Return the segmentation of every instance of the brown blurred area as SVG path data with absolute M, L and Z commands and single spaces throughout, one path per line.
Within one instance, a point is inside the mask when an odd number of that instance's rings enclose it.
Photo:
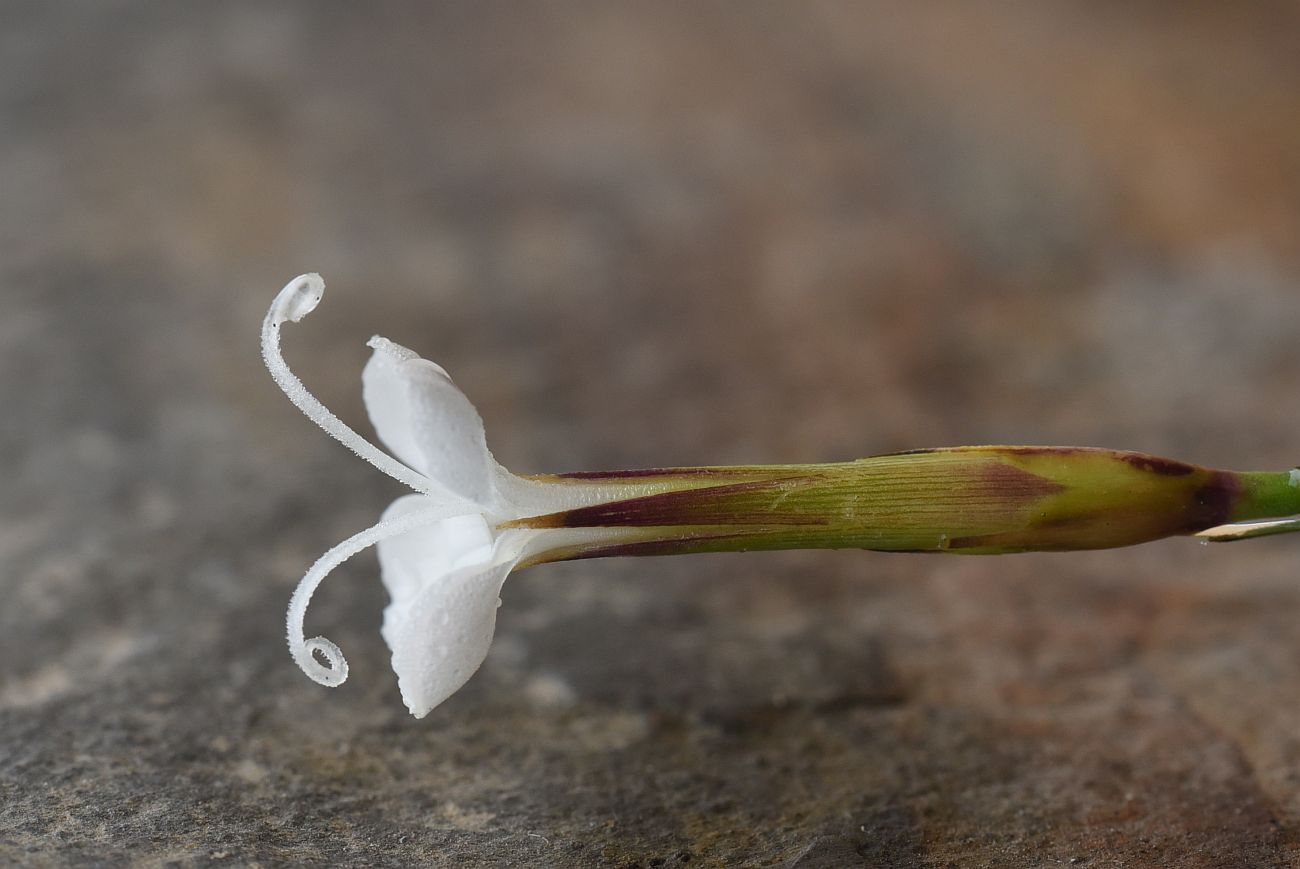
M 299 574 L 325 548 L 372 522 L 399 490 L 299 417 L 262 370 L 255 338 L 266 304 L 293 274 L 319 270 L 331 287 L 319 313 L 286 333 L 286 355 L 321 400 L 366 432 L 358 381 L 374 331 L 442 363 L 481 410 L 496 457 L 519 473 L 707 463 L 827 461 L 914 447 L 975 443 L 1082 444 L 1137 449 L 1218 467 L 1281 469 L 1300 461 L 1300 10 L 1291 2 L 184 4 L 9 2 L 0 7 L 0 855 L 4 864 L 736 866 L 1286 866 L 1300 853 L 1300 556 L 1287 538 L 1208 548 L 1180 539 L 1117 552 L 965 559 L 832 551 L 585 562 L 530 569 L 507 582 L 494 651 L 470 685 L 422 722 L 406 717 L 377 631 L 385 597 L 366 555 L 326 583 L 309 621 L 348 650 L 353 679 L 331 693 L 303 678 L 283 648 L 283 607 Z

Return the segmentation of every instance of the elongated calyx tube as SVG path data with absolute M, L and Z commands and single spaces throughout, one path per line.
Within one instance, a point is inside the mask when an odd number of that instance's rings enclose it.
M 1300 468 L 1279 472 L 1239 472 L 1211 469 L 1134 452 L 1076 447 L 985 446 L 919 450 L 828 464 L 683 468 L 518 476 L 499 466 L 487 448 L 482 422 L 473 406 L 442 368 L 383 338 L 371 338 L 372 357 L 362 374 L 363 398 L 384 452 L 323 407 L 288 367 L 279 350 L 281 328 L 306 317 L 321 301 L 326 285 L 312 273 L 290 281 L 273 302 L 262 327 L 262 353 L 275 381 L 306 415 L 372 465 L 412 490 L 388 507 L 380 522 L 332 548 L 308 570 L 291 599 L 286 627 L 291 653 L 304 672 L 324 686 L 345 682 L 349 667 L 339 647 L 323 637 L 305 639 L 306 606 L 326 575 L 349 557 L 375 545 L 390 598 L 382 626 L 402 696 L 413 715 L 424 716 L 470 678 L 488 653 L 501 586 L 514 568 L 567 559 L 798 548 L 855 548 L 899 552 L 994 554 L 1121 547 L 1176 535 L 1194 535 L 1208 541 L 1238 540 L 1300 530 Z
M 664 487 L 659 493 L 509 522 L 512 528 L 627 528 L 625 538 L 614 545 L 588 544 L 553 553 L 561 558 L 787 548 L 857 548 L 883 551 L 985 554 L 1117 548 L 1177 535 L 1196 535 L 1208 540 L 1243 539 L 1293 529 L 1300 502 L 1297 472 L 1240 472 L 1211 469 L 1136 452 L 1084 447 L 977 446 L 918 450 L 829 464 L 665 469 L 536 477 L 553 482 L 578 479 L 618 484 L 654 480 Z

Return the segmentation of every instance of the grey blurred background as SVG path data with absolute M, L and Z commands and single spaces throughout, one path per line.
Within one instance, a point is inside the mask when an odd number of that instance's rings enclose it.
M 826 461 L 912 447 L 991 442 L 1114 445 L 1225 467 L 1287 468 L 1299 461 L 1300 341 L 1300 12 L 1293 3 L 757 3 L 166 4 L 10 2 L 0 9 L 0 863 L 699 866 L 1293 866 L 1300 851 L 1300 557 L 1286 538 L 1208 549 L 1181 539 L 1118 552 L 974 559 L 826 552 L 580 562 L 527 570 L 507 582 L 496 645 L 476 679 L 424 721 L 407 717 L 377 629 L 385 598 L 369 555 L 330 578 L 309 618 L 349 653 L 353 679 L 329 692 L 303 678 L 283 647 L 283 607 L 302 570 L 327 547 L 371 522 L 400 489 L 300 418 L 262 370 L 255 338 L 270 298 L 295 273 L 319 270 L 332 288 L 318 313 L 285 334 L 288 359 L 324 402 L 367 433 L 358 384 L 368 336 L 378 331 L 445 365 L 482 411 L 497 458 L 519 473 L 705 463 Z

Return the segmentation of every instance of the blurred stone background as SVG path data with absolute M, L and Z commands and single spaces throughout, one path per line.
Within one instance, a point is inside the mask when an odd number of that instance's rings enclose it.
M 519 472 L 709 463 L 837 460 L 910 447 L 992 442 L 1085 444 L 1139 449 L 1221 467 L 1287 468 L 1300 459 L 1300 10 L 1292 3 L 764 3 L 163 4 L 11 1 L 0 13 L 0 863 L 41 865 L 870 866 L 1285 866 L 1300 853 L 1300 550 L 1286 538 L 1216 548 L 1176 539 L 1118 552 L 974 559 L 824 552 L 582 562 L 527 570 L 507 582 L 496 645 L 477 678 L 422 722 L 406 716 L 377 629 L 385 599 L 372 555 L 354 561 L 325 586 L 308 622 L 347 650 L 354 677 L 336 692 L 309 683 L 284 650 L 283 607 L 302 570 L 324 549 L 373 520 L 400 488 L 318 432 L 275 389 L 257 357 L 257 326 L 274 292 L 297 272 L 320 270 L 332 291 L 313 319 L 286 333 L 289 360 L 326 403 L 367 433 L 358 384 L 368 336 L 379 331 L 445 365 L 480 407 L 497 457 Z

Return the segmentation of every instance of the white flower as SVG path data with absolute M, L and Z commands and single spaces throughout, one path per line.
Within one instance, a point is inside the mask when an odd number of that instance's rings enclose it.
M 307 416 L 367 461 L 417 492 L 394 500 L 377 524 L 330 549 L 305 574 L 290 601 L 287 620 L 288 642 L 295 661 L 315 681 L 332 687 L 347 679 L 348 665 L 339 647 L 324 637 L 305 639 L 302 627 L 308 602 L 323 578 L 336 566 L 363 549 L 377 544 L 383 581 L 392 599 L 384 613 L 382 635 L 388 644 L 403 700 L 413 715 L 422 717 L 462 686 L 482 664 L 494 632 L 498 596 L 508 572 L 522 563 L 536 563 L 588 543 L 625 540 L 629 529 L 508 527 L 514 521 L 664 490 L 664 485 L 553 479 L 547 482 L 520 478 L 501 467 L 488 451 L 479 414 L 441 367 L 386 339 L 375 337 L 368 344 L 375 350 L 363 373 L 363 399 L 379 437 L 397 459 L 368 442 L 326 409 L 288 368 L 279 351 L 279 330 L 284 321 L 298 321 L 318 305 L 325 287 L 318 274 L 296 277 L 278 294 L 263 323 L 262 354 L 275 381 Z
M 413 715 L 421 718 L 465 683 L 483 662 L 494 632 L 498 596 L 507 574 L 516 567 L 575 557 L 815 547 L 947 552 L 1009 552 L 1119 546 L 1174 534 L 1198 533 L 1196 523 L 1231 522 L 1198 531 L 1204 540 L 1233 540 L 1300 531 L 1300 472 L 1234 474 L 1194 467 L 1140 454 L 1073 448 L 995 446 L 914 451 L 833 464 L 663 469 L 523 478 L 504 470 L 488 451 L 479 415 L 442 368 L 383 338 L 370 339 L 374 354 L 362 373 L 365 404 L 380 439 L 395 455 L 386 454 L 348 427 L 316 400 L 286 365 L 279 351 L 280 326 L 310 314 L 323 296 L 324 282 L 310 273 L 293 280 L 278 294 L 263 324 L 261 348 L 276 383 L 309 418 L 369 462 L 415 491 L 390 504 L 379 523 L 330 549 L 309 569 L 291 598 L 287 622 L 289 646 L 296 662 L 313 680 L 331 687 L 347 679 L 347 663 L 337 645 L 322 637 L 306 640 L 302 628 L 310 597 L 330 570 L 363 549 L 377 544 L 382 577 L 391 597 L 382 626 L 403 699 Z

